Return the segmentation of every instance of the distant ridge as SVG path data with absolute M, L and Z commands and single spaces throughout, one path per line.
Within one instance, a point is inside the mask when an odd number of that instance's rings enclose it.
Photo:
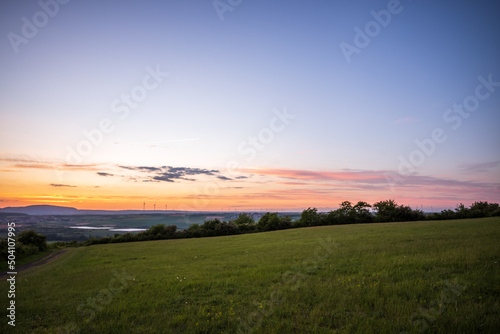
M 150 215 L 155 214 L 181 215 L 202 214 L 230 213 L 235 214 L 248 211 L 196 211 L 174 210 L 81 210 L 71 207 L 48 205 L 29 205 L 31 206 L 17 207 L 10 207 L 0 208 L 0 215 L 2 216 L 16 214 L 39 215 L 131 215 L 146 214 Z M 288 213 L 298 213 L 294 211 L 288 212 L 281 212 L 281 214 Z M 251 211 L 254 212 L 266 212 L 266 210 L 261 211 Z
M 79 210 L 75 208 L 71 207 L 67 207 L 48 205 L 30 205 L 32 206 L 18 207 L 8 207 L 0 209 L 0 212 L 5 213 L 18 213 L 32 215 L 71 215 L 78 214 Z
M 12 213 L 34 215 L 113 215 L 136 214 L 176 214 L 186 212 L 184 211 L 177 211 L 171 210 L 167 211 L 159 210 L 154 211 L 150 210 L 115 210 L 117 211 L 109 210 L 81 210 L 71 207 L 48 205 L 29 205 L 31 206 L 19 207 L 10 207 L 0 208 L 0 213 Z

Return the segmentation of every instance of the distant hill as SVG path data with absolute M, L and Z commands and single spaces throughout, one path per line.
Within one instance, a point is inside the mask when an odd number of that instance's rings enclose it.
M 30 205 L 32 206 L 18 207 L 10 207 L 0 208 L 0 215 L 12 214 L 43 215 L 136 215 L 149 214 L 147 215 L 156 214 L 179 215 L 205 214 L 226 213 L 236 214 L 240 212 L 232 211 L 227 212 L 221 211 L 217 212 L 211 211 L 194 211 L 164 210 L 80 210 L 76 208 L 50 205 Z M 296 215 L 298 212 L 281 212 L 280 214 Z
M 30 205 L 32 206 L 18 207 L 8 207 L 0 209 L 0 213 L 16 213 L 32 215 L 70 215 L 79 214 L 78 209 L 71 207 L 67 207 L 48 205 Z
M 68 207 L 49 205 L 30 205 L 32 206 L 18 207 L 10 207 L 0 208 L 0 214 L 12 214 L 45 215 L 113 215 L 136 214 L 177 214 L 184 213 L 186 212 L 172 210 L 168 211 L 158 210 L 115 210 L 117 211 L 109 210 L 80 210 L 72 207 Z

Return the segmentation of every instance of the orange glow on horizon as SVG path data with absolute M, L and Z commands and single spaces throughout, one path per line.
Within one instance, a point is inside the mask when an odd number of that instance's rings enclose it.
M 116 166 L 106 170 L 103 165 L 78 165 L 62 171 L 58 169 L 45 169 L 49 162 L 42 165 L 28 163 L 29 167 L 20 168 L 8 166 L 5 173 L 0 173 L 0 207 L 45 204 L 73 207 L 84 210 L 142 210 L 144 201 L 148 210 L 152 210 L 156 202 L 156 210 L 164 210 L 166 205 L 169 210 L 196 211 L 210 211 L 281 210 L 300 211 L 312 206 L 327 211 L 338 207 L 341 202 L 348 200 L 352 202 L 363 201 L 373 204 L 381 200 L 394 199 L 398 204 L 411 206 L 413 208 L 454 208 L 461 202 L 467 205 L 476 200 L 487 200 L 495 203 L 495 188 L 485 197 L 485 186 L 474 182 L 449 180 L 435 177 L 411 177 L 391 188 L 387 178 L 388 172 L 380 171 L 320 171 L 262 168 L 237 170 L 245 178 L 239 179 L 235 178 L 223 179 L 208 175 L 198 176 L 196 180 L 177 179 L 171 182 L 146 182 L 142 179 L 135 179 L 133 170 L 117 175 Z M 108 176 L 101 176 L 96 171 L 100 172 Z M 461 194 L 461 200 L 457 194 Z

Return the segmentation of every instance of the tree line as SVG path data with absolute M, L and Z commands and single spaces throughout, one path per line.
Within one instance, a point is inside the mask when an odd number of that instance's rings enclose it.
M 500 208 L 498 203 L 476 202 L 469 207 L 460 204 L 453 210 L 444 210 L 439 213 L 425 214 L 422 210 L 414 209 L 408 206 L 397 204 L 393 199 L 380 201 L 371 205 L 361 200 L 355 204 L 349 201 L 343 201 L 338 209 L 327 212 L 318 212 L 317 208 L 309 208 L 302 211 L 300 219 L 292 221 L 291 217 L 273 212 L 267 212 L 256 222 L 249 213 L 241 213 L 236 219 L 227 222 L 216 219 L 208 220 L 201 224 L 193 224 L 184 230 L 178 230 L 176 225 L 168 225 L 160 224 L 152 226 L 148 230 L 133 234 L 129 233 L 98 238 L 91 238 L 82 242 L 57 242 L 50 244 L 51 248 L 83 246 L 98 244 L 116 243 L 140 241 L 221 236 L 289 229 L 296 228 L 329 225 L 393 222 L 474 218 L 500 216 Z M 46 237 L 31 230 L 21 232 L 17 238 L 18 250 L 16 249 L 17 256 L 22 257 L 47 250 Z M 0 257 L 7 260 L 7 238 L 0 238 Z

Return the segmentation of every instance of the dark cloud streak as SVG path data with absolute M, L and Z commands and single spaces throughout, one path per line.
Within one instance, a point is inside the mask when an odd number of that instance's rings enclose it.
M 52 183 L 51 185 L 50 183 L 50 186 L 55 187 L 67 187 L 76 188 L 76 186 L 69 185 L 63 184 L 56 184 Z
M 494 168 L 499 167 L 500 167 L 500 161 L 493 161 L 495 162 L 483 163 L 474 163 L 464 164 L 460 166 L 459 165 L 459 170 L 463 172 L 470 173 L 477 173 L 486 172 Z
M 114 176 L 114 174 L 103 172 L 97 172 L 97 174 L 101 176 L 108 177 Z
M 213 170 L 197 168 L 164 166 L 160 167 L 148 166 L 119 166 L 120 168 L 133 171 L 139 172 L 143 174 L 138 178 L 141 178 L 143 182 L 175 182 L 176 180 L 191 181 L 197 181 L 193 178 L 187 176 L 196 176 L 201 175 L 216 176 L 220 178 L 219 174 L 219 170 Z

